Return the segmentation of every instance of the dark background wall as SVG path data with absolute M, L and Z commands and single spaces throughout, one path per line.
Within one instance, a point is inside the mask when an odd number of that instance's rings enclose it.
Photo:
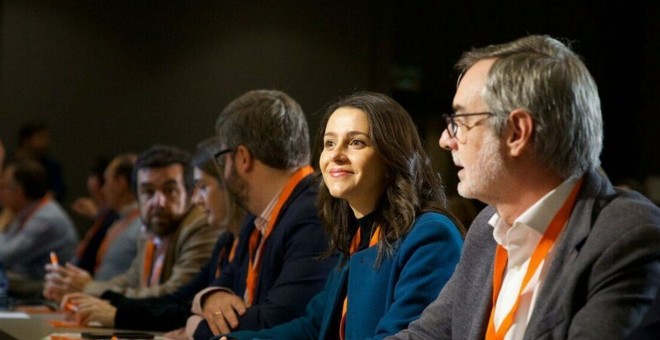
M 142 150 L 156 142 L 178 145 L 192 151 L 198 141 L 213 134 L 213 125 L 218 113 L 230 100 L 248 90 L 258 88 L 283 89 L 299 101 L 307 113 L 314 131 L 317 126 L 315 112 L 339 95 L 366 89 L 389 93 L 413 114 L 441 171 L 447 178 L 449 191 L 454 190 L 454 174 L 446 154 L 437 149 L 437 139 L 443 127 L 439 115 L 449 110 L 457 76 L 451 67 L 463 51 L 475 46 L 508 41 L 526 34 L 541 33 L 569 39 L 578 53 L 583 55 L 599 86 L 605 120 L 605 150 L 602 157 L 604 168 L 613 180 L 660 175 L 660 161 L 656 147 L 660 128 L 657 108 L 660 49 L 658 20 L 660 13 L 655 1 L 626 2 L 586 1 L 536 1 L 531 5 L 519 0 L 499 4 L 493 1 L 228 1 L 0 1 L 0 137 L 11 151 L 16 145 L 16 131 L 21 124 L 34 119 L 49 122 L 52 133 L 52 154 L 63 163 L 70 198 L 83 194 L 86 171 L 95 156 Z

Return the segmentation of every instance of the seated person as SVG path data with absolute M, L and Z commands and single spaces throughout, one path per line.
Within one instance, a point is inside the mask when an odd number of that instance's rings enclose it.
M 44 168 L 47 174 L 47 183 L 49 194 L 60 203 L 64 201 L 66 190 L 62 167 L 59 162 L 49 154 L 51 140 L 50 127 L 44 122 L 40 122 L 34 121 L 23 124 L 18 131 L 18 147 L 14 155 L 15 159 L 33 159 L 39 162 Z
M 70 260 L 74 257 L 77 240 L 76 232 L 72 221 L 59 204 L 48 195 L 47 175 L 45 169 L 36 161 L 29 159 L 12 161 L 6 165 L 0 179 L 0 202 L 5 209 L 9 209 L 14 216 L 4 232 L 0 234 L 0 260 L 7 270 L 10 281 L 10 295 L 23 298 L 39 298 L 43 286 L 44 266 L 50 259 L 49 253 L 54 251 L 61 260 Z
M 137 255 L 127 271 L 106 281 L 89 281 L 83 287 L 54 285 L 55 289 L 47 295 L 57 302 L 64 293 L 82 290 L 86 294 L 99 296 L 107 290 L 111 290 L 129 297 L 148 297 L 165 295 L 173 292 L 190 281 L 201 267 L 210 257 L 212 248 L 219 231 L 208 224 L 201 208 L 191 206 L 192 182 L 192 169 L 188 153 L 177 148 L 157 145 L 142 153 L 138 159 L 133 171 L 132 182 L 137 193 L 139 210 L 144 230 L 138 238 Z M 66 275 L 77 275 L 72 271 Z M 77 281 L 73 279 L 63 283 Z
M 330 106 L 322 122 L 320 132 L 317 136 L 317 149 L 321 152 L 319 163 L 323 179 L 319 195 L 319 207 L 323 224 L 331 238 L 329 252 L 339 252 L 342 256 L 338 268 L 331 273 L 324 290 L 311 300 L 304 316 L 267 330 L 234 332 L 228 335 L 240 339 L 377 339 L 396 333 L 418 318 L 426 306 L 434 300 L 444 284 L 450 278 L 459 259 L 462 242 L 461 232 L 446 211 L 447 203 L 439 176 L 433 169 L 410 116 L 398 103 L 384 95 L 373 93 L 356 93 Z
M 110 279 L 127 271 L 130 267 L 137 253 L 137 240 L 140 235 L 142 223 L 139 218 L 139 212 L 134 192 L 131 187 L 131 176 L 136 159 L 135 155 L 128 154 L 118 156 L 110 162 L 104 173 L 104 184 L 102 188 L 106 203 L 110 209 L 119 213 L 118 218 L 109 226 L 98 247 L 94 264 L 94 280 L 101 281 Z M 46 264 L 47 272 L 43 295 L 47 298 L 56 301 L 61 299 L 60 295 L 70 287 L 75 287 L 75 290 L 82 290 L 85 285 L 92 280 L 91 273 L 68 262 L 65 266 Z
M 452 107 L 458 112 L 445 116 L 447 126 L 440 139 L 440 146 L 450 152 L 459 169 L 458 191 L 463 197 L 477 199 L 489 205 L 475 218 L 468 232 L 463 253 L 455 273 L 434 302 L 407 328 L 389 339 L 623 339 L 639 324 L 660 288 L 660 209 L 639 193 L 617 189 L 598 171 L 603 135 L 603 124 L 596 84 L 581 58 L 559 41 L 548 36 L 529 36 L 507 43 L 488 46 L 465 53 L 457 65 L 461 72 Z
M 258 329 L 271 327 L 302 315 L 308 301 L 321 290 L 329 273 L 336 264 L 336 257 L 318 258 L 327 247 L 327 238 L 320 223 L 315 205 L 318 185 L 310 165 L 309 133 L 305 116 L 297 102 L 283 92 L 274 90 L 257 90 L 248 92 L 231 102 L 219 115 L 215 128 L 222 147 L 216 158 L 229 191 L 252 216 L 245 221 L 241 231 L 234 261 L 227 266 L 212 286 L 197 294 L 193 303 L 193 313 L 186 326 L 187 336 L 206 340 L 224 329 Z
M 214 156 L 219 150 L 215 137 L 200 144 L 193 160 L 196 189 L 192 200 L 203 209 L 209 224 L 221 230 L 213 250 L 211 259 L 197 274 L 193 280 L 173 293 L 164 296 L 139 299 L 126 297 L 111 291 L 106 291 L 100 299 L 82 294 L 69 296 L 70 301 L 81 306 L 75 314 L 76 320 L 83 325 L 93 321 L 100 323 L 103 327 L 161 331 L 168 331 L 185 326 L 186 320 L 190 315 L 191 302 L 195 294 L 206 287 L 219 277 L 221 270 L 233 257 L 233 251 L 237 242 L 240 225 L 245 217 L 245 213 L 226 190 L 225 184 L 215 162 Z M 68 299 L 61 303 L 66 306 Z
M 95 272 L 97 252 L 110 225 L 118 218 L 118 214 L 108 207 L 102 190 L 104 182 L 104 172 L 110 162 L 102 157 L 98 157 L 95 161 L 87 178 L 86 184 L 89 196 L 76 198 L 71 206 L 72 210 L 81 215 L 92 220 L 92 224 L 87 230 L 78 245 L 75 258 L 72 262 L 77 266 L 94 276 Z

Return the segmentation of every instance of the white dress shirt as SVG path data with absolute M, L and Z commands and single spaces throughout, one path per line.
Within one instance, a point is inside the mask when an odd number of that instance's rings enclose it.
M 494 319 L 495 329 L 498 329 L 502 322 L 513 306 L 516 301 L 532 255 L 535 249 L 552 220 L 568 197 L 577 179 L 570 178 L 548 193 L 529 208 L 515 220 L 511 227 L 496 213 L 491 218 L 488 223 L 494 227 L 493 234 L 494 240 L 507 251 L 508 260 L 502 285 L 497 299 Z M 517 340 L 523 338 L 528 322 L 532 314 L 536 299 L 547 273 L 548 266 L 544 265 L 552 260 L 552 248 L 541 263 L 520 296 L 520 304 L 511 326 L 505 336 L 504 340 Z

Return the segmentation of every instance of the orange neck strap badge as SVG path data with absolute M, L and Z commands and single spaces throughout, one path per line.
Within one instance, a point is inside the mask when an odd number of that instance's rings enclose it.
M 263 258 L 264 244 L 274 229 L 279 214 L 284 204 L 289 198 L 295 188 L 303 179 L 314 171 L 311 166 L 306 166 L 297 170 L 291 177 L 285 186 L 270 214 L 263 237 L 260 230 L 255 228 L 250 236 L 249 243 L 249 261 L 248 274 L 246 280 L 245 302 L 249 306 L 253 304 L 256 293 L 259 275 Z
M 156 247 L 151 237 L 149 237 L 146 242 L 145 246 L 145 250 L 143 266 L 143 274 L 141 280 L 142 287 L 148 287 L 150 282 L 150 278 L 152 274 L 155 249 Z
M 348 292 L 343 303 L 342 312 L 339 335 L 341 340 L 345 340 L 345 326 L 347 310 L 348 302 Z M 357 251 L 361 241 L 361 231 L 359 227 L 352 239 L 350 249 L 349 247 L 349 252 L 351 255 Z M 381 232 L 381 228 L 377 227 L 370 239 L 369 246 L 367 247 L 372 247 L 376 245 L 380 237 Z
M 497 330 L 495 329 L 494 318 L 496 303 L 501 288 L 508 259 L 507 251 L 502 246 L 498 245 L 496 249 L 494 265 L 493 280 L 492 308 L 485 339 L 488 340 L 502 340 L 512 325 L 516 314 L 520 304 L 520 298 L 524 290 L 534 274 L 549 252 L 568 220 L 574 205 L 583 180 L 580 178 L 574 186 L 569 196 L 552 220 L 542 238 L 539 242 L 532 255 L 526 272 L 520 287 L 518 295 L 512 308 L 505 317 Z

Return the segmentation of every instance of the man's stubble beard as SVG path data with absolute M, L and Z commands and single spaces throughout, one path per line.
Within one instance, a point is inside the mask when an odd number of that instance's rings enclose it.
M 238 176 L 235 166 L 232 164 L 229 176 L 226 181 L 226 186 L 228 191 L 231 196 L 233 196 L 237 205 L 246 211 L 248 211 L 248 186 L 246 182 Z

